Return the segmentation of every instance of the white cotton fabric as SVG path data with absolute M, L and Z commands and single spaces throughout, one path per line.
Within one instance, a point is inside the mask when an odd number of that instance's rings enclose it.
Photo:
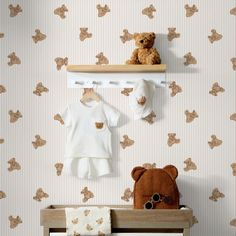
M 61 115 L 68 130 L 67 140 L 65 150 L 64 172 L 71 175 L 77 176 L 81 178 L 93 178 L 111 173 L 110 159 L 112 156 L 112 148 L 111 139 L 112 137 L 110 127 L 115 127 L 117 125 L 120 114 L 117 110 L 106 104 L 101 101 L 97 102 L 93 101 L 86 104 L 79 102 L 68 105 L 65 111 Z M 98 128 L 95 124 L 102 125 Z
M 134 114 L 134 118 L 135 120 L 144 118 L 150 114 L 153 110 L 153 98 L 155 90 L 155 85 L 151 82 L 143 80 L 141 80 L 137 82 L 134 88 L 132 93 L 130 93 L 129 100 L 129 104 L 132 111 L 133 109 Z M 142 105 L 138 104 L 138 100 L 144 96 L 146 99 L 146 101 L 144 105 Z
M 103 235 L 101 234 L 110 235 L 111 233 L 111 215 L 110 208 L 106 207 L 79 207 L 77 208 L 65 208 L 66 218 L 66 228 L 67 226 L 66 232 L 67 236 L 72 236 L 76 235 L 76 233 L 82 236 L 83 235 Z

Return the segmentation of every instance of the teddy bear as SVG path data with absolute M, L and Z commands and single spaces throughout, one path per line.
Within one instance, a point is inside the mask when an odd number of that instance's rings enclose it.
M 59 57 L 57 57 L 57 59 L 56 57 L 54 61 L 56 62 L 57 66 L 57 70 L 61 70 L 61 69 L 63 65 L 67 66 L 68 64 L 68 57 L 63 58 Z
M 88 33 L 87 30 L 88 32 L 88 28 L 84 27 L 85 28 L 80 28 L 80 40 L 83 41 L 87 38 L 91 38 L 92 37 L 92 33 Z
M 10 172 L 16 170 L 20 170 L 21 168 L 20 164 L 17 162 L 15 158 L 11 158 L 8 162 L 8 164 L 11 166 L 9 167 L 8 168 L 9 173 Z
M 62 172 L 64 164 L 63 166 L 63 163 L 57 163 L 53 166 L 55 166 L 57 172 L 57 176 L 60 176 Z
M 109 11 L 110 13 L 110 7 L 109 9 L 108 5 L 105 4 L 103 8 L 99 3 L 96 7 L 98 11 L 98 17 L 102 17 L 106 15 Z
M 0 85 L 0 94 L 3 93 L 5 93 L 6 92 L 6 88 L 2 85 Z
M 182 89 L 179 85 L 178 86 L 174 80 L 172 83 L 171 81 L 171 85 L 170 83 L 169 87 L 171 90 L 171 95 L 170 93 L 171 97 L 173 97 L 177 94 L 182 92 Z
M 137 47 L 133 52 L 131 58 L 125 62 L 127 63 L 125 64 L 143 64 L 150 65 L 157 64 L 161 64 L 161 59 L 159 54 L 155 47 L 154 49 L 153 47 L 155 40 L 156 37 L 154 32 L 150 32 L 152 33 L 134 33 L 133 36 L 135 43 Z
M 0 144 L 3 144 L 4 143 L 4 139 L 2 138 L 0 138 Z
M 231 167 L 233 171 L 233 174 L 232 172 L 233 176 L 236 176 L 236 163 L 232 163 L 231 166 Z
M 133 34 L 130 34 L 127 29 L 125 29 L 123 30 L 123 34 L 124 35 L 120 36 L 121 41 L 124 43 L 133 39 Z
M 147 7 L 142 10 L 142 14 L 148 16 L 149 19 L 153 19 L 154 18 L 154 14 L 152 13 L 156 12 L 156 11 L 155 7 L 151 4 L 151 5 L 148 6 L 150 7 Z
M 61 125 L 64 125 L 64 122 L 60 114 L 56 114 L 55 116 L 54 114 L 54 120 L 55 120 L 59 121 Z
M 226 90 L 222 87 L 221 87 L 217 82 L 212 85 L 212 90 L 211 90 L 208 92 L 214 96 L 218 96 L 219 91 L 220 92 L 224 92 Z
M 141 119 L 143 120 L 149 123 L 149 124 L 153 124 L 154 123 L 154 119 L 156 116 L 156 114 L 152 111 L 150 114 L 143 118 Z
M 121 199 L 127 202 L 129 202 L 130 199 L 133 198 L 133 192 L 129 189 L 131 188 L 126 188 L 124 192 L 124 194 L 125 195 L 121 196 Z
M 215 29 L 212 29 L 211 31 L 212 35 L 208 36 L 209 41 L 212 43 L 216 41 L 220 41 L 218 40 L 222 39 L 223 36 L 221 34 L 217 33 Z
M 196 111 L 194 110 L 191 112 L 190 113 L 187 109 L 185 112 L 186 118 L 186 122 L 188 123 L 192 122 L 195 118 L 198 118 L 198 115 Z
M 34 196 L 33 197 L 34 200 L 41 202 L 43 198 L 47 198 L 50 196 L 48 194 L 44 192 L 42 188 L 38 188 L 36 192 L 36 195 Z
M 198 12 L 198 7 L 197 9 L 196 5 L 193 5 L 191 8 L 187 3 L 185 6 L 186 13 L 186 17 L 190 17 L 194 15 L 194 13 Z
M 0 191 L 0 199 L 6 198 L 6 194 L 2 191 Z
M 212 192 L 212 195 L 208 198 L 211 200 L 216 202 L 216 200 L 217 202 L 219 198 L 223 198 L 226 196 L 224 194 L 220 192 L 218 188 L 214 188 Z
M 35 135 L 35 139 L 37 140 L 33 141 L 32 140 L 32 144 L 35 149 L 38 149 L 36 148 L 41 147 L 45 145 L 46 144 L 46 140 L 41 139 L 40 135 Z
M 197 64 L 197 62 L 196 58 L 192 56 L 191 52 L 190 52 L 186 54 L 185 53 L 184 57 L 186 61 L 184 63 L 185 67 L 186 66 L 193 64 Z
M 82 200 L 84 203 L 88 201 L 90 199 L 94 197 L 94 195 L 90 190 L 89 192 L 88 187 L 84 187 L 84 188 L 81 192 L 81 194 L 85 195 L 84 196 Z
M 216 135 L 211 135 L 212 140 L 210 141 L 208 141 L 208 143 L 211 149 L 213 149 L 213 148 L 221 145 L 223 141 L 217 138 Z
M 9 216 L 9 218 L 8 218 L 10 222 L 10 228 L 13 229 L 17 227 L 19 223 L 20 224 L 23 223 L 20 217 L 18 216 L 14 218 L 13 216 Z
M 196 170 L 197 168 L 196 164 L 193 162 L 191 158 L 189 158 L 185 160 L 184 163 L 185 165 L 186 163 L 186 168 L 185 166 L 184 171 Z
M 36 95 L 39 96 L 41 96 L 43 92 L 47 92 L 50 90 L 44 86 L 43 86 L 42 82 L 40 82 L 36 85 L 36 89 L 32 92 Z
M 46 39 L 46 35 L 42 33 L 41 33 L 39 29 L 36 29 L 35 32 L 36 33 L 33 37 L 32 35 L 32 38 L 35 44 L 39 42 L 40 41 L 44 41 L 42 40 Z
M 96 66 L 97 65 L 109 64 L 109 59 L 108 61 L 107 57 L 104 56 L 103 52 L 100 52 L 100 53 L 96 55 L 96 58 L 99 60 L 96 62 Z
M 236 113 L 232 113 L 234 114 L 230 115 L 230 120 L 232 120 L 236 121 Z
M 176 133 L 168 133 L 168 139 L 167 143 L 170 148 L 172 145 L 180 143 L 180 139 L 176 139 Z
M 236 7 L 235 7 L 231 9 L 230 12 L 231 15 L 235 15 L 236 17 Z
M 4 33 L 1 33 L 0 31 L 0 38 L 4 38 Z
M 135 181 L 133 193 L 134 197 L 134 209 L 179 209 L 179 191 L 176 183 L 176 179 L 178 175 L 178 171 L 176 167 L 172 165 L 168 165 L 163 168 L 157 168 L 147 169 L 140 166 L 136 167 L 132 170 L 131 175 L 134 181 Z
M 124 150 L 126 147 L 132 146 L 134 144 L 134 140 L 132 140 L 127 136 L 129 135 L 123 135 L 123 139 L 125 140 L 121 141 L 120 142 L 121 146 Z
M 15 112 L 14 112 L 11 110 L 10 109 L 8 113 L 10 116 L 10 123 L 15 123 L 18 119 L 23 117 L 20 111 L 18 110 Z
M 11 66 L 15 64 L 16 65 L 22 64 L 21 63 L 21 62 L 20 58 L 16 56 L 15 52 L 12 52 L 12 53 L 8 55 L 8 57 L 10 60 L 8 63 L 9 66 Z
M 133 90 L 133 88 L 125 88 L 121 91 L 121 95 L 122 94 L 126 96 L 129 96 L 130 94 Z
M 169 41 L 171 41 L 175 38 L 179 38 L 180 37 L 180 33 L 176 33 L 175 30 L 176 32 L 176 28 L 168 28 L 168 32 L 169 30 L 167 37 Z
M 14 17 L 18 15 L 18 13 L 22 12 L 23 11 L 19 4 L 18 4 L 14 7 L 11 3 L 8 7 L 10 11 L 10 17 Z
M 66 17 L 65 12 L 69 12 L 68 11 L 67 7 L 63 4 L 63 5 L 60 6 L 62 7 L 59 7 L 54 10 L 54 14 L 60 16 L 61 19 L 65 19 Z
M 236 70 L 236 56 L 235 58 L 231 58 L 231 61 L 233 66 L 233 70 Z

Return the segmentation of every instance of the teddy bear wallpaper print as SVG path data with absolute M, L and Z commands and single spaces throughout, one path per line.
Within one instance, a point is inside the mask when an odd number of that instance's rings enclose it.
M 177 181 L 180 204 L 186 204 L 194 210 L 194 224 L 190 231 L 192 236 L 236 236 L 236 230 L 236 97 L 235 93 L 236 83 L 236 0 L 180 0 L 176 1 L 170 0 L 100 0 L 47 0 L 42 1 L 22 0 L 3 0 L 0 4 L 0 45 L 1 49 L 0 72 L 0 209 L 1 219 L 0 236 L 23 236 L 28 235 L 41 236 L 43 230 L 40 224 L 40 210 L 52 204 L 115 205 L 134 205 L 134 180 L 131 175 L 132 168 L 139 166 L 147 169 L 162 168 L 170 164 L 178 169 Z M 167 84 L 163 87 L 157 87 L 153 95 L 152 113 L 145 119 L 134 120 L 134 114 L 129 105 L 129 100 L 132 96 L 132 88 L 99 88 L 95 90 L 109 104 L 120 112 L 119 125 L 112 130 L 112 174 L 96 179 L 80 179 L 65 174 L 64 154 L 67 132 L 65 128 L 67 123 L 61 113 L 68 104 L 79 101 L 84 91 L 77 89 L 67 89 L 66 66 L 72 64 L 104 65 L 133 63 L 131 56 L 136 48 L 135 40 L 137 33 L 149 33 L 154 32 L 156 53 L 148 62 L 162 63 L 167 65 L 166 78 Z

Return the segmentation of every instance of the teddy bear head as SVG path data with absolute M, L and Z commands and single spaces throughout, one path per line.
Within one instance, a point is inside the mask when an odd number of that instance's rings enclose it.
M 136 46 L 139 48 L 152 48 L 154 44 L 155 40 L 156 37 L 154 32 L 150 32 L 152 33 L 135 33 L 134 32 L 133 37 L 135 41 Z

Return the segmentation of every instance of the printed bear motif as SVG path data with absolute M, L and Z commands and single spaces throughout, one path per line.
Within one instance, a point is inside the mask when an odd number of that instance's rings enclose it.
M 88 33 L 88 28 L 83 27 L 85 28 L 80 28 L 80 40 L 83 41 L 87 38 L 91 38 L 92 37 L 92 33 Z
M 236 121 L 236 113 L 235 113 L 230 116 L 230 120 L 232 120 Z
M 45 145 L 46 144 L 46 140 L 41 139 L 40 135 L 35 135 L 35 141 L 32 141 L 32 144 L 35 149 L 38 149 L 36 148 L 41 147 Z
M 173 146 L 175 144 L 179 144 L 180 143 L 180 139 L 176 139 L 176 133 L 168 133 L 168 139 L 167 143 L 169 147 Z
M 88 216 L 90 212 L 91 211 L 87 209 L 85 210 L 84 211 L 84 215 L 87 216 Z
M 124 35 L 120 36 L 121 41 L 124 43 L 128 41 L 131 41 L 133 38 L 133 34 L 130 34 L 127 29 L 125 29 L 123 30 L 123 34 Z
M 156 163 L 150 164 L 152 163 L 145 163 L 141 166 L 144 167 L 146 169 L 151 169 L 156 168 Z
M 230 221 L 230 225 L 236 227 L 236 218 Z
M 169 87 L 172 91 L 171 92 L 171 97 L 173 97 L 177 94 L 182 92 L 182 89 L 179 85 L 178 86 L 174 80 L 172 83 L 171 81 L 171 85 L 170 83 Z
M 54 120 L 55 120 L 59 121 L 61 125 L 64 125 L 64 122 L 60 114 L 56 114 L 55 116 L 54 114 Z
M 76 218 L 72 220 L 72 224 L 78 224 L 79 223 L 79 219 L 77 218 Z
M 62 7 L 59 7 L 54 10 L 54 14 L 60 16 L 61 19 L 65 19 L 66 17 L 65 13 L 68 12 L 68 8 L 63 4 L 63 5 L 60 6 Z
M 220 198 L 224 198 L 226 196 L 224 194 L 220 192 L 218 188 L 214 188 L 212 192 L 212 195 L 208 198 L 211 200 L 217 202 Z
M 0 144 L 3 144 L 4 143 L 4 139 L 2 138 L 0 138 Z
M 231 166 L 231 167 L 233 171 L 233 174 L 232 172 L 233 176 L 236 176 L 236 163 L 232 163 Z
M 235 15 L 236 17 L 236 7 L 235 7 L 231 9 L 230 12 L 231 15 Z
M 137 101 L 138 104 L 142 106 L 146 103 L 146 98 L 147 97 L 144 96 L 140 97 Z
M 36 192 L 36 194 L 34 197 L 33 195 L 33 199 L 39 202 L 41 202 L 43 198 L 47 198 L 50 196 L 48 194 L 44 192 L 42 188 L 38 188 Z
M 153 124 L 154 122 L 154 120 L 156 116 L 156 114 L 152 111 L 150 114 L 143 118 L 141 119 L 143 120 L 149 123 L 149 124 Z
M 63 65 L 67 66 L 68 64 L 68 59 L 66 56 L 65 58 L 57 57 L 57 59 L 56 57 L 54 61 L 56 62 L 57 66 L 57 70 L 61 70 L 62 66 L 65 66 Z
M 129 202 L 132 197 L 133 199 L 133 192 L 129 189 L 131 188 L 126 188 L 124 192 L 124 194 L 125 195 L 121 196 L 121 199 L 127 202 Z
M 176 32 L 176 28 L 168 28 L 169 33 L 168 33 L 167 37 L 169 41 L 171 41 L 176 38 L 179 38 L 180 37 L 180 33 L 176 33 L 175 30 Z
M 105 236 L 105 235 L 102 231 L 98 231 L 98 236 Z
M 44 86 L 43 86 L 42 82 L 40 82 L 36 85 L 36 89 L 32 92 L 36 95 L 39 96 L 41 96 L 44 91 L 46 93 L 50 90 Z
M 221 40 L 223 36 L 221 34 L 217 33 L 215 29 L 212 29 L 211 31 L 212 35 L 208 36 L 209 41 L 212 43 L 216 41 L 217 41 Z
M 193 162 L 191 158 L 189 158 L 185 160 L 184 163 L 185 165 L 186 163 L 186 167 L 184 167 L 184 171 L 187 171 L 185 172 L 192 170 L 196 170 L 197 168 L 196 164 Z
M 46 39 L 46 35 L 42 33 L 41 33 L 39 29 L 36 29 L 35 32 L 36 33 L 33 37 L 32 35 L 32 38 L 35 44 L 39 42 L 40 41 L 42 41 Z
M 224 92 L 226 90 L 224 88 L 220 86 L 216 81 L 212 86 L 212 90 L 211 90 L 208 92 L 214 96 L 218 96 L 219 91 L 220 92 Z
M 109 59 L 108 61 L 107 57 L 104 56 L 103 52 L 100 52 L 100 53 L 96 55 L 96 58 L 99 60 L 96 62 L 96 66 L 97 65 L 109 64 Z
M 12 52 L 12 53 L 8 55 L 8 57 L 10 61 L 8 63 L 9 66 L 16 65 L 22 64 L 21 63 L 21 62 L 20 58 L 16 56 L 15 52 Z
M 233 70 L 236 70 L 236 56 L 235 58 L 231 58 L 231 61 L 233 66 Z
M 9 216 L 9 218 L 8 218 L 10 222 L 10 228 L 12 229 L 16 228 L 19 224 L 23 223 L 22 219 L 18 216 L 15 218 L 13 216 Z
M 21 168 L 20 164 L 17 162 L 15 158 L 11 158 L 8 162 L 8 163 L 10 166 L 8 168 L 9 173 L 10 172 L 16 170 L 20 170 Z
M 197 9 L 196 5 L 193 5 L 191 8 L 187 3 L 185 6 L 186 13 L 186 17 L 190 17 L 194 15 L 194 13 L 198 12 L 198 7 Z
M 148 19 L 153 19 L 154 17 L 154 12 L 156 12 L 156 11 L 155 7 L 151 4 L 150 6 L 145 8 L 142 10 L 142 14 L 147 16 L 150 18 Z
M 89 224 L 87 224 L 86 227 L 87 231 L 92 231 L 93 229 L 91 225 Z
M 134 144 L 134 140 L 131 139 L 127 136 L 129 135 L 123 135 L 123 139 L 125 140 L 121 141 L 120 142 L 121 146 L 124 150 L 126 147 L 132 146 Z
M 81 191 L 81 195 L 82 193 L 84 196 L 82 200 L 84 203 L 88 201 L 89 199 L 94 198 L 94 194 L 90 191 L 89 192 L 88 187 L 83 187 L 85 188 Z
M 102 129 L 104 125 L 104 123 L 102 122 L 95 122 L 95 127 L 98 129 Z
M 18 4 L 14 7 L 11 3 L 8 7 L 10 11 L 10 17 L 14 17 L 18 15 L 19 13 L 23 11 L 20 5 Z
M 74 232 L 73 236 L 80 236 L 80 234 L 75 231 Z
M 53 166 L 55 166 L 57 173 L 56 171 L 58 177 L 59 176 L 60 176 L 62 172 L 64 164 L 63 166 L 63 163 L 57 163 Z
M 107 13 L 111 11 L 109 7 L 107 6 L 109 5 L 105 5 L 103 8 L 99 3 L 96 7 L 97 7 L 98 13 L 98 17 L 102 17 L 106 15 Z
M 210 141 L 208 141 L 208 143 L 211 149 L 213 149 L 213 148 L 221 145 L 223 141 L 217 138 L 216 135 L 211 135 L 212 140 Z
M 187 109 L 185 112 L 186 118 L 186 122 L 189 123 L 193 121 L 194 119 L 199 117 L 196 111 L 194 110 L 191 112 L 190 113 Z
M 0 85 L 0 94 L 5 93 L 6 92 L 6 88 L 2 85 Z
M 102 217 L 96 220 L 97 225 L 98 223 L 100 226 L 103 222 L 103 218 Z
M 193 224 L 195 224 L 199 223 L 198 218 L 197 220 L 196 216 L 193 216 Z
M 0 191 L 0 199 L 6 198 L 6 194 L 2 191 Z
M 121 91 L 121 95 L 122 94 L 126 96 L 130 96 L 129 95 L 133 90 L 133 88 L 125 88 Z
M 197 62 L 196 58 L 192 56 L 191 52 L 190 52 L 186 54 L 185 53 L 184 57 L 186 61 L 184 63 L 185 67 L 186 66 L 193 64 L 193 65 L 196 64 L 197 64 Z
M 20 111 L 18 110 L 15 112 L 14 112 L 11 110 L 10 109 L 8 113 L 10 116 L 10 123 L 15 123 L 18 119 L 23 117 Z
M 4 33 L 1 33 L 0 31 L 0 38 L 4 38 Z

